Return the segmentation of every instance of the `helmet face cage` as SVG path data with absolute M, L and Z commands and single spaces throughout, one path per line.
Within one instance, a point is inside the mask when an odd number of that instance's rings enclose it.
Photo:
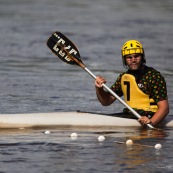
M 123 65 L 125 68 L 129 68 L 128 67 L 126 63 L 125 58 L 126 55 L 135 54 L 141 54 L 142 58 L 142 64 L 145 64 L 146 62 L 144 50 L 141 43 L 139 41 L 135 40 L 130 40 L 128 41 L 123 45 L 122 50 L 122 57 Z
M 122 58 L 124 68 L 129 69 L 129 67 L 127 65 L 125 58 L 125 56 L 123 57 Z M 147 63 L 146 62 L 146 61 L 144 53 L 142 55 L 141 53 L 142 61 L 142 65 Z

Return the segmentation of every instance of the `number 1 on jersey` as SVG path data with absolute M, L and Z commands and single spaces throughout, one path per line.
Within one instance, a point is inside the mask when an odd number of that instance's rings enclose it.
M 130 101 L 130 82 L 128 81 L 124 81 L 124 85 L 128 86 L 126 87 L 127 101 Z

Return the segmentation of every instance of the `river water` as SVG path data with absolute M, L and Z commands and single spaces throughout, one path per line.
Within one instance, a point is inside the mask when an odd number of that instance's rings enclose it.
M 79 50 L 83 61 L 88 68 L 96 75 L 103 75 L 107 80 L 107 85 L 111 86 L 118 74 L 124 70 L 122 66 L 121 55 L 121 47 L 126 40 L 133 39 L 137 39 L 143 44 L 145 51 L 148 66 L 152 66 L 161 72 L 166 79 L 170 106 L 170 117 L 173 113 L 173 71 L 172 67 L 173 61 L 173 48 L 172 44 L 173 36 L 173 2 L 170 0 L 155 0 L 151 1 L 133 0 L 93 0 L 62 0 L 0 0 L 0 38 L 1 42 L 0 47 L 0 113 L 21 113 L 44 112 L 75 111 L 77 110 L 108 113 L 120 112 L 124 106 L 117 102 L 109 107 L 102 107 L 95 96 L 94 81 L 88 74 L 78 67 L 66 64 L 52 54 L 46 45 L 46 41 L 54 31 L 59 31 L 65 34 L 75 43 Z M 153 172 L 160 172 L 167 171 L 171 172 L 173 168 L 173 158 L 171 153 L 173 136 L 172 129 L 165 129 L 162 133 L 150 134 L 154 132 L 142 131 L 138 129 L 114 129 L 114 133 L 105 133 L 104 130 L 74 129 L 54 129 L 50 135 L 45 135 L 43 130 L 21 130 L 11 131 L 1 130 L 0 155 L 0 172 L 79 172 Z M 161 143 L 165 147 L 158 151 L 150 147 L 137 147 L 127 148 L 124 144 L 115 144 L 115 140 L 125 141 L 131 137 L 139 143 L 153 146 L 157 143 Z M 73 132 L 77 132 L 81 136 L 76 140 L 71 140 L 69 135 Z M 96 138 L 101 134 L 106 135 L 106 140 L 100 144 Z

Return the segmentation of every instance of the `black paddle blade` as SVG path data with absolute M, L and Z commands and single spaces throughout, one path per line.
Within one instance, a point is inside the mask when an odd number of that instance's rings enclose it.
M 69 64 L 75 65 L 79 65 L 79 63 L 83 63 L 82 62 L 80 58 L 80 54 L 77 48 L 66 36 L 59 32 L 54 32 L 51 36 L 47 41 L 47 45 L 54 54 L 58 56 L 61 60 Z

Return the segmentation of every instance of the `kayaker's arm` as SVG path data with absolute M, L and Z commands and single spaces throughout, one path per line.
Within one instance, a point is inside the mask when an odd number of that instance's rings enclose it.
M 155 125 L 160 122 L 166 117 L 169 112 L 169 105 L 168 100 L 161 100 L 163 101 L 159 101 L 157 104 L 158 106 L 158 110 L 157 111 L 150 120 L 151 120 L 152 124 Z
M 107 106 L 111 104 L 115 101 L 115 97 L 113 96 L 109 93 L 104 90 L 102 84 L 105 83 L 106 83 L 106 81 L 103 77 L 97 76 L 95 81 L 96 93 L 98 99 L 103 106 Z
M 139 123 L 140 122 L 143 124 L 147 124 L 149 123 L 153 125 L 156 125 L 164 119 L 169 112 L 169 105 L 168 100 L 164 100 L 160 101 L 157 103 L 158 107 L 158 109 L 156 113 L 155 113 L 151 119 L 147 118 L 149 117 L 143 116 L 139 119 Z

